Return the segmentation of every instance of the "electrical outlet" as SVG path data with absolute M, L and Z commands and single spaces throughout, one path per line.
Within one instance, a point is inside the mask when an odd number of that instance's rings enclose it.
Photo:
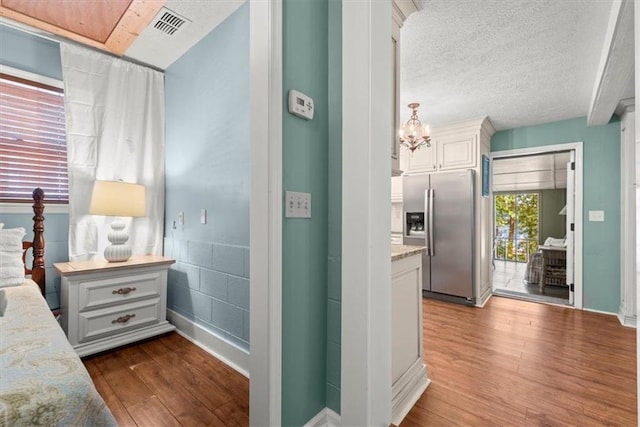
M 178 212 L 178 224 L 180 225 L 184 225 L 184 212 L 180 211 L 182 212 Z
M 285 201 L 286 205 L 285 214 L 285 218 L 311 218 L 311 194 L 309 193 L 295 192 L 287 191 Z

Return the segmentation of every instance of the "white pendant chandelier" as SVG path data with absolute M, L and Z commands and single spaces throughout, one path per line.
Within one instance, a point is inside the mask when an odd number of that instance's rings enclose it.
M 417 111 L 420 104 L 418 103 L 412 103 L 407 106 L 412 110 L 412 113 L 410 119 L 402 125 L 399 131 L 400 143 L 409 149 L 412 153 L 417 149 L 423 145 L 430 146 L 429 126 L 422 124 L 418 118 Z

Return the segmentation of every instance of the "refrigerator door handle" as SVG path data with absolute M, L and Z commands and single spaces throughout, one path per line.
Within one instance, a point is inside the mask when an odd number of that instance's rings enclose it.
M 429 200 L 428 213 L 428 221 L 429 255 L 431 256 L 435 256 L 434 237 L 434 190 L 435 189 L 431 188 L 427 191 L 429 192 L 428 202 Z
M 427 222 L 423 224 L 425 237 L 425 246 L 427 246 L 426 255 L 430 255 L 430 249 L 429 245 L 430 239 L 429 235 L 430 231 L 429 227 L 428 222 Z M 429 201 L 429 195 L 430 197 L 429 189 L 425 189 L 424 192 L 424 214 L 428 219 Z M 427 219 L 425 218 L 422 220 L 424 221 Z

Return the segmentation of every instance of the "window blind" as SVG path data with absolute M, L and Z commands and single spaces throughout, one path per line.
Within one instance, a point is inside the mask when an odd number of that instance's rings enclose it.
M 33 189 L 39 187 L 43 189 L 48 203 L 68 203 L 68 184 L 67 155 L 63 90 L 58 88 L 0 73 L 0 202 L 31 202 Z

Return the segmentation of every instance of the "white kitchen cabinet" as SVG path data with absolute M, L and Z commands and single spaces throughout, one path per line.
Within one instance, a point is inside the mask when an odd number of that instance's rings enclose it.
M 412 153 L 407 149 L 401 146 L 401 167 L 405 173 L 411 174 L 466 169 L 473 169 L 479 167 L 481 130 L 485 119 L 471 121 L 439 127 L 431 128 L 431 142 L 429 147 L 423 145 Z
M 426 172 L 433 172 L 437 170 L 436 145 L 432 139 L 430 146 L 423 145 L 412 153 L 405 147 L 401 147 L 400 150 L 401 159 L 400 166 L 403 171 L 412 173 L 417 172 L 423 173 Z
M 392 203 L 391 227 L 392 234 L 398 234 L 402 235 L 403 230 L 402 213 L 402 203 Z
M 391 81 L 392 101 L 391 117 L 392 131 L 390 143 L 391 147 L 391 162 L 392 176 L 399 176 L 402 172 L 400 164 L 399 130 L 401 122 L 401 112 L 404 111 L 399 104 L 400 100 L 400 79 L 401 29 L 408 16 L 422 9 L 418 0 L 393 0 L 392 7 L 392 26 L 391 49 L 392 58 L 391 65 L 392 83 Z
M 57 263 L 53 265 L 61 277 L 61 325 L 70 343 L 81 357 L 113 348 L 171 331 L 176 329 L 166 319 L 167 270 L 174 260 L 159 256 L 135 256 L 124 262 L 111 263 L 104 261 L 88 261 Z
M 460 136 L 455 135 L 451 136 L 444 136 L 437 139 L 436 148 L 438 163 L 438 170 L 449 170 L 475 168 L 477 156 L 477 135 L 470 136 L 466 135 Z
M 396 176 L 391 178 L 391 244 L 402 244 L 403 240 L 402 234 L 403 232 L 403 217 L 402 204 L 403 200 L 402 189 L 402 176 Z
M 403 192 L 403 184 L 401 175 L 396 177 L 392 177 L 391 182 L 391 199 L 392 203 L 397 202 L 402 203 L 403 197 L 402 190 Z
M 422 254 L 425 247 L 403 246 L 392 246 L 392 368 L 391 372 L 392 382 L 392 420 L 393 425 L 399 425 L 403 419 L 428 386 L 430 381 L 427 376 L 427 370 L 423 358 L 422 289 Z

